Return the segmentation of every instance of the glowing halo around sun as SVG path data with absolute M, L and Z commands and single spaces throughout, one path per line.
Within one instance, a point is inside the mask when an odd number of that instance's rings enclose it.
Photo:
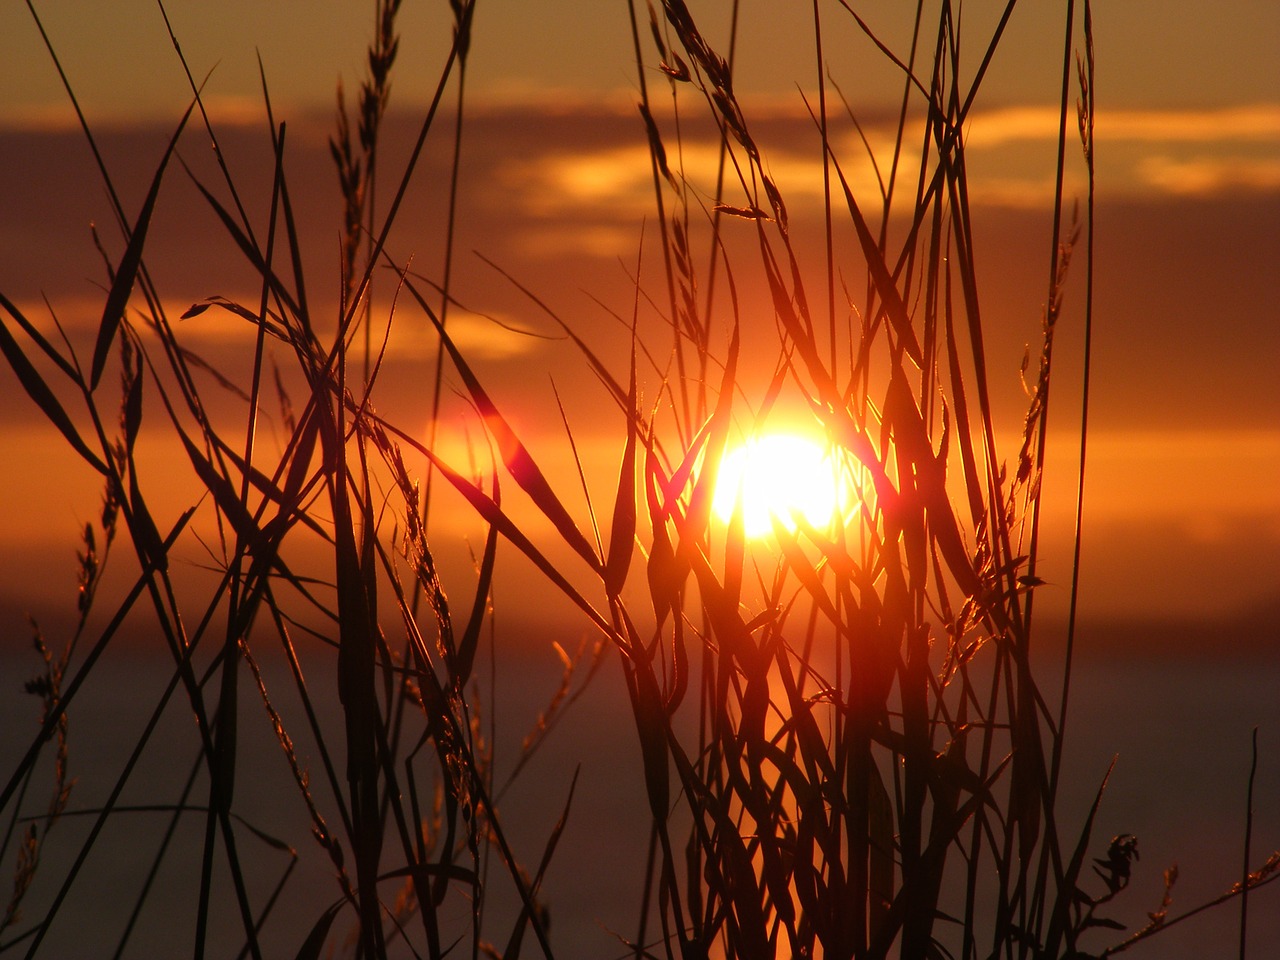
M 773 532 L 775 520 L 788 530 L 795 531 L 799 517 L 809 526 L 821 530 L 831 528 L 844 514 L 852 497 L 852 490 L 827 448 L 810 437 L 795 433 L 776 432 L 750 438 L 738 446 L 727 449 L 720 465 L 713 502 L 714 513 L 726 524 L 730 523 L 736 510 L 741 509 L 744 536 L 758 539 Z

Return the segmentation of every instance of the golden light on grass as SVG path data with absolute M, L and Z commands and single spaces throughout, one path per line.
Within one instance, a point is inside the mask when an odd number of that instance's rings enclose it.
M 843 515 L 852 499 L 852 491 L 830 450 L 815 438 L 796 432 L 772 432 L 749 438 L 739 446 L 727 449 L 720 466 L 713 503 L 715 514 L 726 523 L 730 523 L 736 510 L 741 510 L 744 534 L 751 538 L 763 537 L 773 531 L 775 521 L 792 531 L 797 528 L 799 519 L 815 529 L 828 529 Z

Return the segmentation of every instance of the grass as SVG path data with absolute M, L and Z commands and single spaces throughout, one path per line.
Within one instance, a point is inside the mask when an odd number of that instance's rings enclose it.
M 191 935 L 195 957 L 229 952 L 213 931 L 215 914 L 237 917 L 243 956 L 263 957 L 265 929 L 296 930 L 295 956 L 557 955 L 540 889 L 571 815 L 575 783 L 537 786 L 566 799 L 539 844 L 516 846 L 505 827 L 480 681 L 494 649 L 499 545 L 520 555 L 576 610 L 598 641 L 564 662 L 562 683 L 524 741 L 518 775 L 609 649 L 626 684 L 649 820 L 649 856 L 635 926 L 617 954 L 638 957 L 1102 957 L 1175 926 L 1168 893 L 1146 929 L 1121 937 L 1106 908 L 1129 884 L 1137 842 L 1092 836 L 1105 776 L 1091 808 L 1065 811 L 1059 801 L 1081 552 L 1076 534 L 1063 688 L 1045 691 L 1036 618 L 1044 473 L 1077 469 L 1077 528 L 1083 515 L 1093 266 L 1094 60 L 1089 6 L 1066 5 L 1057 174 L 1039 355 L 1028 376 L 1029 407 L 1016 449 L 999 446 L 965 151 L 965 126 L 1010 14 L 972 48 L 950 4 L 917 7 L 910 51 L 889 51 L 845 2 L 812 7 L 816 62 L 828 63 L 823 22 L 850 17 L 901 73 L 896 139 L 869 195 L 851 185 L 864 156 L 843 154 L 836 124 L 862 129 L 842 90 L 822 71 L 807 106 L 824 175 L 820 268 L 813 271 L 734 80 L 733 38 L 722 55 L 681 0 L 630 10 L 642 131 L 651 157 L 655 251 L 638 250 L 635 299 L 619 343 L 596 344 L 529 294 L 578 348 L 617 417 L 617 478 L 603 491 L 586 483 L 585 519 L 450 334 L 451 278 L 473 2 L 451 0 L 454 39 L 410 156 L 391 182 L 379 146 L 398 46 L 396 0 L 380 0 L 353 123 L 340 89 L 333 153 L 343 205 L 336 315 L 317 314 L 289 189 L 288 131 L 263 91 L 273 157 L 268 204 L 252 215 L 218 148 L 220 180 L 196 185 L 259 282 L 256 303 L 210 297 L 182 315 L 222 312 L 254 326 L 254 350 L 216 381 L 242 396 L 244 417 L 222 418 L 146 264 L 148 231 L 185 127 L 196 125 L 218 147 L 198 84 L 137 214 L 129 216 L 82 116 L 121 229 L 92 346 L 49 336 L 5 298 L 0 348 L 26 394 L 104 485 L 102 516 L 83 531 L 76 631 L 60 655 L 36 632 L 42 725 L 0 796 L 9 817 L 2 849 L 17 862 L 0 947 L 38 956 L 104 827 L 135 810 L 120 799 L 174 697 L 195 722 L 195 756 L 179 800 L 149 806 L 169 819 L 115 953 L 123 956 L 162 868 L 176 860 L 197 872 Z M 25 918 L 44 843 L 69 810 L 68 735 L 77 693 L 141 607 L 172 661 L 172 678 L 102 805 L 75 811 L 93 824 L 47 901 Z M 799 409 L 840 453 L 856 514 L 832 529 L 776 524 L 766 558 L 746 540 L 740 516 L 723 525 L 711 518 L 718 462 L 733 435 L 752 432 L 782 408 Z M 438 412 L 447 369 L 486 427 L 492 470 L 450 463 L 435 442 L 382 417 L 374 400 L 396 314 L 413 309 L 430 319 L 440 344 L 429 391 Z M 248 700 L 259 702 L 333 884 L 329 901 L 298 903 L 290 897 L 298 853 L 286 840 L 240 819 Z M 450 90 L 456 95 L 440 281 L 430 282 L 395 259 L 391 231 Z M 1070 283 L 1084 270 L 1085 360 L 1078 463 L 1060 468 L 1045 461 L 1050 404 L 1055 341 Z M 468 596 L 445 590 L 429 524 L 441 487 L 459 495 L 486 527 Z M 144 419 L 161 422 L 194 481 L 187 510 L 162 528 L 137 446 Z M 681 125 L 696 116 L 720 131 L 715 187 L 685 169 Z M 194 602 L 174 551 L 198 537 L 214 570 Z M 132 550 L 138 577 L 117 599 L 100 596 L 103 569 L 118 549 Z M 28 814 L 39 754 L 54 744 L 53 792 L 41 817 Z M 1249 891 L 1278 875 L 1275 854 L 1222 898 L 1240 895 L 1242 957 Z M 1081 221 L 1063 188 L 1070 163 L 1082 165 L 1090 185 Z M 264 893 L 251 866 L 263 844 L 286 866 Z M 272 393 L 286 441 L 270 450 L 260 425 Z M 763 288 L 772 325 L 743 310 L 739 288 Z M 759 384 L 743 360 L 764 342 L 773 368 Z M 537 516 L 510 509 L 501 487 L 513 481 Z M 327 558 L 319 574 L 302 564 L 299 543 Z M 375 325 L 374 278 L 392 328 Z M 259 663 L 267 652 L 287 667 L 283 682 Z M 961 51 L 977 50 L 976 74 L 960 70 Z M 342 721 L 328 726 L 323 705 L 337 698 Z M 195 822 L 199 838 L 183 848 L 179 825 Z

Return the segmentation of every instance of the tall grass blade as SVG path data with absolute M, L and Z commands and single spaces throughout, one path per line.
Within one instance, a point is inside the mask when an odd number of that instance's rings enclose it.
M 295 960 L 320 960 L 325 943 L 334 920 L 344 905 L 340 902 L 325 910 L 313 925 L 307 936 L 295 956 Z
M 436 469 L 467 499 L 485 521 L 500 532 L 522 553 L 595 624 L 607 633 L 611 632 L 607 622 L 555 566 L 501 509 L 495 479 L 495 494 L 490 497 L 451 468 L 433 452 L 420 448 L 421 452 L 432 460 Z
M 35 368 L 6 325 L 0 321 L 0 348 L 27 394 L 64 437 L 75 451 L 100 474 L 108 476 L 110 472 L 104 462 L 89 449 L 70 418 L 44 379 Z
M 608 551 L 604 569 L 605 590 L 613 597 L 619 594 L 626 580 L 634 548 L 637 523 L 636 472 L 637 458 L 637 437 L 639 430 L 637 403 L 636 357 L 633 338 L 628 396 L 627 434 L 619 472 Z
M 113 278 L 100 323 L 91 366 L 90 391 L 96 390 L 119 325 L 122 319 L 141 265 L 146 238 L 165 169 L 195 105 L 193 101 L 184 113 L 168 144 L 154 175 L 143 205 L 128 237 L 128 244 Z
M 442 342 L 497 445 L 505 466 L 543 514 L 551 521 L 567 545 L 583 558 L 592 570 L 598 572 L 602 569 L 601 561 L 552 489 L 541 469 L 491 399 L 447 332 L 439 317 L 409 282 L 408 288 L 433 323 Z
M 1073 853 L 1060 882 L 1060 890 L 1053 909 L 1044 946 L 1045 954 L 1057 957 L 1060 944 L 1064 944 L 1069 954 L 1077 950 L 1069 920 L 1069 910 L 1075 905 L 1080 875 L 1091 839 L 1094 820 L 1101 805 L 1102 797 L 1116 762 L 1113 758 L 1093 800 Z
M 252 237 L 240 226 L 223 205 L 201 181 L 187 168 L 188 177 L 218 218 L 223 227 L 244 256 L 259 274 L 270 282 L 273 296 L 279 297 L 291 314 L 297 316 L 302 314 L 302 309 L 292 294 L 270 268 Z M 230 302 L 219 297 L 209 299 L 229 309 Z M 258 318 L 249 313 L 253 323 L 265 322 L 265 318 Z M 286 334 L 274 334 L 283 339 L 289 339 Z
M 474 665 L 485 614 L 490 600 L 499 531 L 497 525 L 489 524 L 485 545 L 482 555 L 472 609 L 458 645 L 457 664 L 455 683 L 460 687 L 470 679 Z
M 574 773 L 564 807 L 548 838 L 535 875 L 530 886 L 530 893 L 536 896 L 567 822 L 580 771 L 579 766 Z M 530 920 L 528 908 L 523 908 L 510 937 L 506 950 L 502 954 L 504 960 L 518 960 L 523 937 Z
M 76 368 L 56 350 L 40 332 L 36 326 L 29 321 L 12 301 L 0 293 L 0 306 L 14 318 L 22 329 L 33 341 L 45 355 L 49 357 L 63 372 L 70 379 L 78 384 L 82 379 Z
M 1246 960 L 1248 937 L 1248 909 L 1249 901 L 1251 850 L 1254 821 L 1254 792 L 1258 761 L 1258 728 L 1254 726 L 1251 736 L 1251 759 L 1246 794 L 1246 804 L 1245 827 L 1243 845 L 1243 863 L 1240 887 L 1239 960 Z
M 924 367 L 925 360 L 905 303 L 887 266 L 884 258 L 838 161 L 828 146 L 827 153 L 841 186 L 848 211 L 853 222 L 864 259 L 875 285 L 875 290 L 883 302 L 885 312 L 898 338 L 897 344 L 918 367 Z

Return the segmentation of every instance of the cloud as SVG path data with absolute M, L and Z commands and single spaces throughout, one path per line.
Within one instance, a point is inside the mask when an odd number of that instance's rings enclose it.
M 968 185 L 969 202 L 979 206 L 998 207 L 1018 210 L 1041 211 L 1051 208 L 1055 192 L 1055 181 L 1051 173 L 1040 176 L 984 176 L 972 179 Z M 1078 196 L 1086 189 L 1082 179 L 1068 172 L 1065 181 L 1065 192 L 1067 196 Z
M 170 130 L 176 126 L 188 104 L 183 98 L 175 96 L 171 110 L 140 112 L 134 104 L 126 102 L 94 107 L 88 119 L 95 133 L 156 129 Z M 49 102 L 18 104 L 4 109 L 0 117 L 0 128 L 9 131 L 37 133 L 60 133 L 75 132 L 81 129 L 80 120 L 69 102 Z M 260 96 L 210 94 L 202 98 L 205 110 L 216 129 L 234 126 L 263 126 L 266 121 L 266 109 Z M 193 126 L 200 123 L 198 116 Z
M 1164 110 L 1099 112 L 1097 119 L 1098 136 L 1113 140 L 1177 143 L 1219 143 L 1235 141 L 1280 142 L 1280 104 L 1259 104 L 1210 110 Z
M 527 355 L 537 350 L 546 338 L 539 334 L 523 330 L 504 319 L 463 310 L 455 307 L 446 316 L 446 331 L 463 355 L 473 360 L 505 360 Z M 436 355 L 438 339 L 434 325 L 417 310 L 397 310 L 387 346 L 388 355 L 396 359 L 411 360 L 433 359 Z M 375 322 L 375 337 L 381 337 L 386 329 L 386 316 Z
M 1099 110 L 1096 120 L 1100 180 L 1113 197 L 1125 194 L 1210 197 L 1245 193 L 1274 194 L 1280 189 L 1280 104 L 1259 104 L 1206 110 Z M 1057 138 L 1059 116 L 1056 107 L 1020 107 L 978 113 L 970 122 L 966 144 L 971 156 L 979 156 L 984 174 L 971 182 L 971 195 L 976 201 L 1016 206 L 1043 205 L 1052 194 L 1052 171 L 1033 177 L 1022 172 L 1037 144 L 1049 144 Z M 1069 146 L 1078 157 L 1074 119 L 1072 115 Z M 1078 192 L 1082 185 L 1078 182 L 1071 185 Z
M 508 160 L 499 165 L 495 179 L 499 189 L 491 203 L 510 204 L 513 197 L 523 213 L 535 219 L 553 222 L 572 221 L 572 227 L 531 228 L 527 252 L 578 252 L 613 255 L 634 249 L 635 232 L 616 226 L 623 219 L 637 223 L 653 211 L 653 172 L 647 143 L 610 143 L 578 149 L 558 148 L 543 154 Z M 776 183 L 790 210 L 819 209 L 823 196 L 823 168 L 818 141 L 793 138 L 787 144 L 762 146 L 764 172 Z M 712 209 L 721 159 L 720 142 L 687 134 L 678 149 L 668 144 L 667 161 L 672 172 L 688 186 L 691 205 Z M 843 172 L 856 197 L 880 196 L 880 182 L 865 145 L 850 134 L 837 146 Z M 743 185 L 738 169 L 750 185 L 750 172 L 738 148 L 738 167 L 730 157 L 724 166 L 724 203 L 743 206 L 751 202 L 751 187 Z M 882 172 L 891 163 L 893 144 L 887 138 L 870 136 Z M 834 202 L 839 203 L 840 186 L 833 171 L 831 179 Z M 757 188 L 759 205 L 768 209 L 763 190 Z M 904 150 L 902 163 L 913 163 L 909 150 Z
M 544 218 L 553 218 L 607 207 L 610 213 L 642 214 L 651 205 L 651 176 L 648 150 L 642 143 L 577 151 L 560 149 L 539 156 L 514 158 L 500 165 L 497 174 L 500 184 L 511 189 L 504 196 L 516 195 L 525 213 Z
M 569 255 L 585 256 L 613 260 L 619 257 L 633 257 L 640 242 L 640 226 L 635 227 L 611 224 L 534 223 L 508 240 L 514 249 L 523 256 L 533 259 L 557 258 Z
M 1098 113 L 1099 178 L 1111 196 L 1209 196 L 1280 191 L 1280 103 L 1201 110 L 1103 110 Z M 635 239 L 603 224 L 623 219 L 636 220 L 652 212 L 652 172 L 647 144 L 606 138 L 576 149 L 572 141 L 557 141 L 549 150 L 503 161 L 496 170 L 501 199 L 537 221 L 575 221 L 573 229 L 558 227 L 533 231 L 549 250 L 611 256 L 631 250 Z M 970 200 L 976 204 L 1038 210 L 1053 202 L 1058 107 L 1047 105 L 1014 107 L 974 112 L 965 132 L 970 163 Z M 764 167 L 795 214 L 818 209 L 822 201 L 823 169 L 810 118 L 771 114 L 764 120 L 760 140 Z M 868 143 L 847 127 L 832 133 L 835 150 L 852 191 L 863 203 L 880 195 L 879 176 L 887 172 L 892 158 L 894 125 L 880 119 L 862 125 Z M 667 142 L 669 166 L 691 186 L 691 197 L 711 206 L 720 160 L 720 147 L 712 132 L 686 129 L 681 143 Z M 1067 189 L 1074 196 L 1086 189 L 1073 115 L 1070 119 Z M 747 203 L 732 162 L 726 168 L 726 203 Z M 911 169 L 918 164 L 918 148 L 907 144 L 899 168 Z M 878 167 L 869 160 L 867 143 L 874 153 Z M 839 183 L 832 185 L 839 205 Z
M 968 149 L 988 149 L 1014 142 L 1048 140 L 1056 139 L 1059 122 L 1059 112 L 1057 108 L 1048 106 L 1025 106 L 977 112 L 971 116 L 965 130 L 965 144 Z
M 466 356 L 486 360 L 504 360 L 532 353 L 546 338 L 536 332 L 523 330 L 518 323 L 500 317 L 490 316 L 454 307 L 447 316 L 447 330 L 457 346 Z M 164 300 L 161 306 L 181 345 L 198 350 L 222 347 L 251 346 L 256 336 L 255 326 L 241 317 L 215 306 L 188 320 L 179 319 L 193 303 L 188 300 Z M 14 305 L 34 327 L 61 347 L 54 323 L 54 316 L 84 360 L 92 350 L 92 337 L 100 322 L 104 300 L 80 296 L 65 296 L 48 302 L 22 300 Z M 392 359 L 434 359 L 438 339 L 432 324 L 418 309 L 402 306 L 395 312 L 386 354 Z M 128 315 L 147 343 L 151 342 L 148 326 L 141 313 L 132 309 Z M 379 340 L 388 328 L 386 311 L 374 316 L 374 338 Z M 240 301 L 251 309 L 257 308 L 252 297 Z
M 504 360 L 526 355 L 536 350 L 545 338 L 538 333 L 524 330 L 507 319 L 473 312 L 454 306 L 446 316 L 448 334 L 464 356 L 477 360 Z M 374 350 L 381 349 L 385 337 L 385 357 L 397 360 L 434 360 L 439 340 L 434 325 L 420 310 L 402 301 L 391 318 L 388 336 L 388 314 L 385 308 L 376 310 L 372 319 Z M 251 342 L 255 335 L 255 325 L 229 313 L 201 324 L 201 320 L 214 317 L 216 311 L 209 312 L 184 323 L 177 329 L 180 342 L 194 346 Z M 182 307 L 175 312 L 176 303 L 166 307 L 171 318 L 180 315 Z
M 1096 485 L 1096 495 L 1090 495 L 1090 513 L 1113 521 L 1142 514 L 1185 529 L 1218 529 L 1246 520 L 1255 524 L 1259 533 L 1268 528 L 1271 536 L 1280 536 L 1280 490 L 1272 480 L 1280 469 L 1280 430 L 1247 429 L 1139 431 L 1105 430 L 1089 435 L 1090 485 Z
M 1258 104 L 1201 110 L 1117 110 L 1099 109 L 1096 115 L 1096 132 L 1099 139 L 1113 142 L 1208 143 L 1280 141 L 1280 104 Z M 1059 108 L 1052 106 L 1024 106 L 980 111 L 971 116 L 966 133 L 967 147 L 985 149 L 1017 141 L 1056 139 L 1058 130 Z M 1074 130 L 1074 111 L 1067 119 Z
M 1137 172 L 1145 183 L 1163 192 L 1181 196 L 1217 196 L 1230 193 L 1272 193 L 1280 191 L 1280 158 L 1223 157 L 1208 155 L 1177 157 L 1162 154 L 1143 158 L 1138 165 Z
M 1209 110 L 1187 111 L 1121 111 L 1111 115 L 1099 114 L 1098 135 L 1102 150 L 1113 144 L 1121 178 L 1139 192 L 1151 191 L 1177 197 L 1210 197 L 1249 194 L 1274 194 L 1280 191 L 1280 105 L 1267 104 Z

